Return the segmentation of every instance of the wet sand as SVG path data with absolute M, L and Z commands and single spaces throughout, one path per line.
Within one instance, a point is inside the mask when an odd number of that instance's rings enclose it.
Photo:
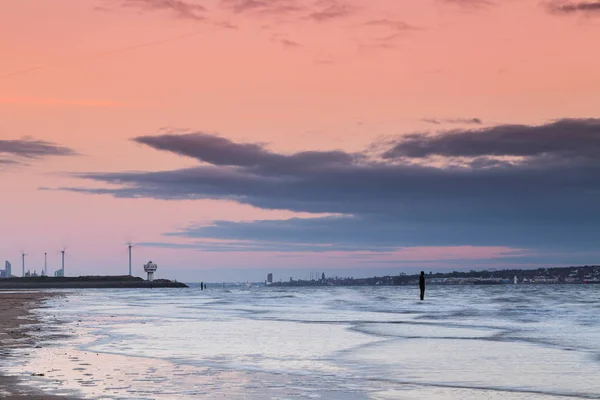
M 18 348 L 35 350 L 37 345 L 35 340 L 31 335 L 33 328 L 26 326 L 37 322 L 34 315 L 29 312 L 31 308 L 39 306 L 42 301 L 57 294 L 38 292 L 0 292 L 0 373 L 4 368 L 4 363 L 10 355 L 10 349 Z M 46 395 L 39 392 L 36 388 L 19 385 L 18 380 L 14 377 L 0 375 L 0 397 L 7 400 L 66 400 L 66 397 Z

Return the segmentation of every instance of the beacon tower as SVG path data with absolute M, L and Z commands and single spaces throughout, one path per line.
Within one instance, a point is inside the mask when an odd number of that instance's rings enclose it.
M 144 265 L 144 270 L 147 274 L 147 280 L 149 281 L 153 281 L 154 277 L 154 273 L 157 269 L 157 265 L 149 261 L 148 263 Z

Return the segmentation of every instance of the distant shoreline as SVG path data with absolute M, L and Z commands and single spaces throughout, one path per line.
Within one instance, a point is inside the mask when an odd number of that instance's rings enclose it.
M 69 277 L 39 277 L 8 278 L 0 279 L 0 289 L 100 289 L 123 288 L 187 288 L 188 286 L 183 283 L 164 279 L 159 279 L 152 281 L 143 280 L 142 278 L 129 276 L 91 276 Z
M 583 266 L 558 267 L 554 268 L 542 268 L 527 270 L 516 269 L 510 270 L 506 269 L 502 270 L 491 269 L 487 270 L 463 272 L 455 271 L 444 273 L 430 273 L 425 275 L 427 286 L 450 285 L 511 285 L 516 283 L 520 285 L 593 284 L 600 284 L 600 265 L 587 265 Z M 286 287 L 311 286 L 413 286 L 419 284 L 419 274 L 408 275 L 401 272 L 399 275 L 364 278 L 325 277 L 324 272 L 320 279 L 302 280 L 304 279 L 275 282 L 265 282 L 265 286 Z

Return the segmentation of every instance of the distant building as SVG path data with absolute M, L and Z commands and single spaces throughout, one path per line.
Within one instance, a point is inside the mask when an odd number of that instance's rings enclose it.
M 54 272 L 54 277 L 64 277 L 64 268 L 63 270 L 62 268 Z
M 272 284 L 273 282 L 273 274 L 271 273 L 269 273 L 267 277 L 267 284 Z
M 10 278 L 12 275 L 11 267 L 11 263 L 9 261 L 5 261 L 5 268 L 4 270 L 0 270 L 0 278 Z

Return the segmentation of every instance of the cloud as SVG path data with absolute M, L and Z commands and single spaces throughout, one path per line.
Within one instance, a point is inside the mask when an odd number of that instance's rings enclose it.
M 220 0 L 221 7 L 228 9 L 238 14 L 255 14 L 261 16 L 279 16 L 288 17 L 292 16 L 297 19 L 305 19 L 312 20 L 316 22 L 325 22 L 348 16 L 353 12 L 353 8 L 348 3 L 338 0 L 319 0 L 311 2 L 298 0 Z
M 12 166 L 21 164 L 18 161 L 9 159 L 0 158 L 0 167 L 7 166 Z
M 287 15 L 305 11 L 306 9 L 300 1 L 294 0 L 220 0 L 220 3 L 223 8 L 229 9 L 236 13 L 252 13 L 278 15 Z
M 393 252 L 397 247 L 387 247 L 380 245 L 374 246 L 370 243 L 347 243 L 341 238 L 334 243 L 320 243 L 317 238 L 307 241 L 299 237 L 287 242 L 276 236 L 276 231 L 281 230 L 279 226 L 272 225 L 272 221 L 256 221 L 256 223 L 233 223 L 229 221 L 214 221 L 218 229 L 214 231 L 206 231 L 201 228 L 184 230 L 179 232 L 171 232 L 164 235 L 172 239 L 179 238 L 191 239 L 192 241 L 187 243 L 159 242 L 138 243 L 138 246 L 170 248 L 192 249 L 207 252 L 275 252 L 298 253 L 309 252 L 316 253 L 349 251 L 354 252 Z M 248 237 L 248 230 L 255 227 L 263 233 L 258 237 Z M 215 243 L 212 237 L 208 236 L 210 233 L 227 237 L 226 241 Z M 228 237 L 228 233 L 236 231 L 232 236 L 243 238 L 238 240 Z M 317 221 L 309 218 L 309 226 Z M 294 228 L 293 221 L 289 221 L 290 228 Z M 278 223 L 287 221 L 274 221 Z
M 158 10 L 171 12 L 176 16 L 180 18 L 196 20 L 204 20 L 204 16 L 203 13 L 207 10 L 204 6 L 193 1 L 179 0 L 118 0 L 121 6 L 140 9 L 144 11 L 151 11 Z
M 334 216 L 315 218 L 295 218 L 284 220 L 270 220 L 243 222 L 217 221 L 208 226 L 194 227 L 187 228 L 177 232 L 167 234 L 167 236 L 200 239 L 235 240 L 239 243 L 229 243 L 222 245 L 238 248 L 241 241 L 249 242 L 244 245 L 273 251 L 311 251 L 315 252 L 332 251 L 367 251 L 375 249 L 379 251 L 391 251 L 399 245 L 383 231 L 374 232 L 367 226 L 370 235 L 365 235 L 364 231 L 352 229 L 346 230 L 350 227 L 355 228 L 357 223 L 364 222 L 359 218 Z M 365 236 L 370 238 L 365 241 Z
M 6 156 L 6 155 L 24 158 L 35 159 L 50 156 L 67 156 L 78 155 L 75 151 L 67 147 L 61 146 L 54 143 L 40 140 L 29 139 L 11 140 L 0 140 L 0 155 Z
M 478 118 L 455 118 L 445 119 L 427 118 L 423 118 L 421 121 L 432 124 L 439 125 L 443 123 L 456 124 L 475 124 L 479 125 L 483 124 L 482 120 Z
M 293 17 L 298 20 L 311 20 L 317 22 L 325 22 L 348 16 L 354 11 L 354 7 L 342 0 L 318 0 L 314 1 L 294 0 L 216 0 L 217 7 L 227 10 L 235 14 L 246 14 L 264 17 L 272 16 L 287 17 Z M 133 8 L 144 11 L 169 11 L 174 15 L 180 18 L 205 21 L 210 11 L 197 0 L 104 0 L 105 7 L 96 7 L 101 11 L 116 4 L 121 7 Z M 232 29 L 236 26 L 226 22 L 216 22 L 217 25 Z
M 61 188 L 81 193 L 104 194 L 127 198 L 143 197 L 172 200 L 187 199 L 228 199 L 260 208 L 337 215 L 332 217 L 241 223 L 219 221 L 210 226 L 181 231 L 179 235 L 185 237 L 294 243 L 366 249 L 386 249 L 405 246 L 450 246 L 471 245 L 486 246 L 595 248 L 597 226 L 600 222 L 600 119 L 564 119 L 539 126 L 505 125 L 478 130 L 455 130 L 437 135 L 415 134 L 381 144 L 385 147 L 380 157 L 369 152 L 355 154 L 341 151 L 320 151 L 285 154 L 269 151 L 264 144 L 234 142 L 228 139 L 204 133 L 172 134 L 139 137 L 133 140 L 156 149 L 195 158 L 202 164 L 195 167 L 168 171 L 76 174 L 80 178 L 111 185 L 105 188 Z M 518 157 L 511 162 L 493 158 L 499 155 Z M 468 161 L 459 165 L 453 161 L 458 156 Z M 430 157 L 436 157 L 433 163 L 424 162 Z
M 241 251 L 325 252 L 341 251 L 386 253 L 394 252 L 401 248 L 409 248 L 422 246 L 435 247 L 462 246 L 469 245 L 481 247 L 498 246 L 500 241 L 505 242 L 500 246 L 521 247 L 539 247 L 547 244 L 548 235 L 504 237 L 509 229 L 501 229 L 496 232 L 490 232 L 488 226 L 475 224 L 470 226 L 454 228 L 448 225 L 432 223 L 422 226 L 419 222 L 403 223 L 395 218 L 372 215 L 357 216 L 324 217 L 312 218 L 295 218 L 284 220 L 264 220 L 243 222 L 215 221 L 212 225 L 189 227 L 176 232 L 166 233 L 167 237 L 197 240 L 231 240 L 235 243 L 221 243 L 214 248 Z M 216 243 L 195 242 L 193 246 L 202 250 Z M 525 233 L 535 232 L 536 229 L 528 229 Z M 564 244 L 574 244 L 571 239 Z M 564 236 L 569 236 L 565 231 Z
M 135 138 L 136 142 L 148 145 L 158 150 L 166 151 L 193 158 L 217 166 L 235 166 L 264 171 L 275 168 L 283 172 L 290 170 L 307 168 L 311 169 L 337 165 L 350 164 L 361 156 L 346 153 L 341 151 L 313 151 L 301 152 L 290 155 L 277 154 L 269 151 L 261 144 L 248 143 L 242 144 L 236 143 L 226 138 L 200 132 L 184 134 L 168 134 L 157 136 L 143 136 Z
M 39 159 L 54 156 L 70 156 L 79 155 L 75 151 L 67 147 L 61 146 L 50 142 L 26 138 L 17 140 L 4 140 L 0 139 L 0 170 L 14 167 L 27 166 L 29 160 Z
M 279 39 L 279 43 L 286 47 L 299 47 L 300 45 L 299 43 L 288 39 Z
M 551 1 L 546 4 L 548 8 L 552 13 L 561 14 L 573 14 L 577 13 L 584 14 L 590 14 L 588 15 L 596 14 L 600 15 L 600 1 Z
M 463 7 L 470 8 L 478 8 L 490 6 L 496 4 L 493 0 L 442 0 L 444 3 L 456 5 Z
M 376 26 L 391 28 L 389 29 L 400 32 L 414 30 L 419 29 L 403 21 L 386 19 L 379 19 L 375 20 L 371 20 L 364 23 L 365 26 L 369 26 L 378 27 Z
M 368 28 L 364 33 L 364 36 L 358 46 L 361 49 L 378 49 L 391 50 L 396 49 L 396 45 L 398 40 L 406 38 L 408 33 L 423 29 L 421 28 L 413 26 L 404 21 L 383 18 L 381 19 L 377 19 L 369 20 L 359 25 L 359 27 Z
M 281 34 L 275 33 L 271 36 L 271 40 L 276 43 L 278 43 L 287 48 L 294 48 L 302 46 L 297 42 L 288 38 L 285 35 Z
M 564 119 L 544 125 L 537 126 L 515 125 L 503 125 L 476 130 L 455 130 L 436 135 L 426 133 L 409 135 L 401 139 L 389 150 L 384 154 L 384 158 L 396 158 L 400 157 L 419 158 L 437 155 L 447 157 L 516 156 L 514 157 L 554 156 L 562 158 L 594 158 L 600 156 L 600 119 Z
M 341 2 L 337 0 L 320 0 L 315 3 L 317 10 L 310 13 L 309 18 L 317 22 L 323 22 L 348 16 L 353 12 L 352 8 L 349 4 Z

